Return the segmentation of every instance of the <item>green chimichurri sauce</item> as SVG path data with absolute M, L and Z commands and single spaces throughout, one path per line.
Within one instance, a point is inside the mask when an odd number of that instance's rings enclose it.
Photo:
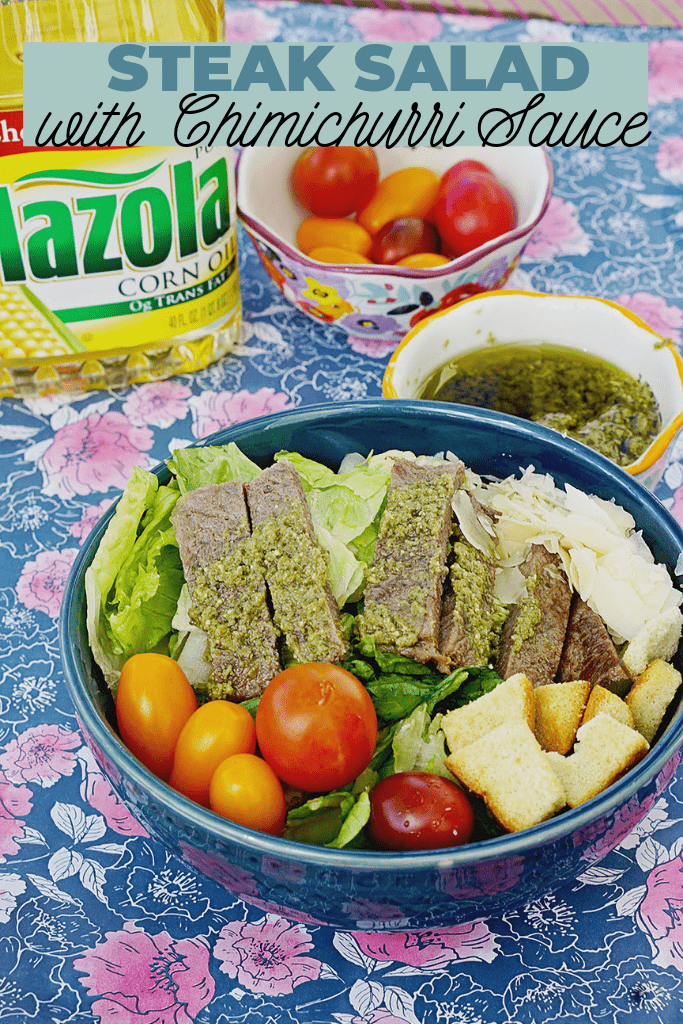
M 418 397 L 488 408 L 543 424 L 584 443 L 621 466 L 628 466 L 642 455 L 661 428 L 661 414 L 650 387 L 609 362 L 585 353 L 546 343 L 524 344 L 495 344 L 463 354 L 438 368 L 423 385 Z

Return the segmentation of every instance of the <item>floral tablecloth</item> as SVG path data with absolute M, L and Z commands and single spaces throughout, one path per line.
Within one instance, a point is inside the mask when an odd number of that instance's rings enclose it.
M 298 405 L 378 396 L 388 352 L 307 319 L 284 302 L 242 234 L 240 256 L 245 323 L 239 350 L 203 373 L 117 392 L 0 404 L 0 1021 L 208 1024 L 287 1022 L 331 1024 L 497 1024 L 572 1020 L 632 1024 L 681 1021 L 683 1014 L 683 771 L 674 778 L 639 826 L 600 865 L 588 865 L 577 882 L 508 914 L 437 932 L 403 933 L 342 932 L 293 922 L 244 904 L 167 854 L 120 805 L 83 744 L 63 682 L 57 643 L 57 617 L 68 571 L 89 529 L 117 495 L 134 465 L 152 466 L 178 447 L 236 421 Z M 509 285 L 561 293 L 592 293 L 620 301 L 680 345 L 683 315 L 683 33 L 672 30 L 578 28 L 542 22 L 255 0 L 229 0 L 229 36 L 237 40 L 649 40 L 652 138 L 647 148 L 552 152 L 556 173 L 555 197 Z M 683 443 L 677 443 L 657 494 L 683 520 Z

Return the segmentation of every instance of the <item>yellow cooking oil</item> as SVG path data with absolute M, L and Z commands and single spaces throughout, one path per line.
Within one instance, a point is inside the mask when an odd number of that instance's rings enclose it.
M 241 321 L 237 258 L 235 185 L 231 150 L 224 147 L 179 148 L 41 149 L 22 146 L 22 55 L 24 42 L 53 41 L 215 42 L 223 38 L 223 0 L 0 0 L 0 396 L 18 397 L 149 381 L 203 368 L 233 348 Z

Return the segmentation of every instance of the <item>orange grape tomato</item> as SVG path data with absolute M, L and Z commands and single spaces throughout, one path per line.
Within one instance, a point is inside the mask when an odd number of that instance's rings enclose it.
M 301 224 L 297 232 L 297 246 L 304 254 L 309 254 L 317 248 L 330 246 L 359 253 L 364 256 L 368 256 L 372 247 L 372 239 L 368 232 L 360 225 L 352 220 L 344 218 L 323 218 L 314 216 L 305 219 Z
M 295 196 L 304 207 L 315 215 L 329 217 L 344 217 L 360 209 L 371 199 L 379 179 L 379 169 L 376 156 L 372 146 L 356 147 L 309 147 L 299 156 L 293 169 L 291 181 Z
M 319 262 L 339 265 L 358 264 L 372 264 L 371 260 L 357 252 L 333 246 L 322 246 L 312 250 L 309 254 L 310 258 Z
M 210 807 L 215 813 L 236 823 L 253 829 L 275 835 L 281 835 L 286 817 L 286 804 L 282 786 L 277 776 L 263 759 L 251 753 L 233 754 L 219 764 L 212 777 L 210 787 Z
M 407 167 L 394 172 L 380 181 L 373 197 L 358 213 L 357 220 L 373 237 L 388 221 L 403 217 L 414 217 L 425 218 L 434 204 L 439 189 L 440 177 L 427 168 Z
M 269 683 L 260 700 L 256 715 L 257 740 L 262 754 L 281 780 L 296 788 L 313 793 L 337 789 L 351 782 L 368 766 L 375 749 L 378 727 L 376 712 L 368 691 L 356 677 L 342 668 L 326 663 L 312 663 L 293 666 L 280 673 Z
M 435 253 L 427 252 L 413 253 L 396 262 L 395 266 L 402 266 L 417 269 L 427 269 L 441 266 L 450 262 L 449 258 Z
M 196 802 L 208 807 L 211 778 L 219 764 L 229 756 L 239 753 L 254 753 L 256 744 L 256 736 L 253 716 L 242 705 L 225 700 L 217 699 L 208 702 L 197 709 L 186 722 L 177 740 L 169 785 Z
M 116 695 L 116 711 L 118 728 L 122 740 L 134 755 L 152 772 L 166 781 L 170 776 L 176 742 L 186 722 L 197 708 L 196 696 L 184 673 L 176 661 L 165 655 L 153 653 L 140 653 L 129 658 L 123 666 Z

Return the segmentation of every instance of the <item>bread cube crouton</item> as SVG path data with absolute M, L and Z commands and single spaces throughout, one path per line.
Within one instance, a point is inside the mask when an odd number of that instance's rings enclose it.
M 663 719 L 667 708 L 673 699 L 682 681 L 681 674 L 671 665 L 657 658 L 638 676 L 625 699 L 634 719 L 636 729 L 651 743 Z
M 566 757 L 552 752 L 545 755 L 550 765 L 562 781 L 569 806 L 576 807 L 600 793 L 641 759 L 648 751 L 649 745 L 638 732 L 624 725 L 602 712 L 580 727 L 577 736 L 577 741 L 573 753 Z
M 583 717 L 582 725 L 602 712 L 606 713 L 629 728 L 635 728 L 633 716 L 627 704 L 620 697 L 603 687 L 596 684 L 591 693 Z
M 622 660 L 634 679 L 643 672 L 654 659 L 669 661 L 675 653 L 680 642 L 683 629 L 683 615 L 678 607 L 663 612 L 646 622 L 634 638 L 627 646 L 622 655 Z
M 543 750 L 566 754 L 571 749 L 589 697 L 590 682 L 582 680 L 538 686 L 534 691 L 535 711 L 535 735 Z
M 452 753 L 477 740 L 498 726 L 513 720 L 520 720 L 525 722 L 532 731 L 534 727 L 534 690 L 532 682 L 523 674 L 519 673 L 510 677 L 488 693 L 484 694 L 468 705 L 449 711 L 442 720 L 442 728 L 445 734 L 449 748 Z
M 518 719 L 498 726 L 482 737 L 461 748 L 446 759 L 446 766 L 468 789 L 482 797 L 497 820 L 510 832 L 520 831 L 542 822 L 562 810 L 567 801 L 561 781 L 552 769 L 526 721 Z

